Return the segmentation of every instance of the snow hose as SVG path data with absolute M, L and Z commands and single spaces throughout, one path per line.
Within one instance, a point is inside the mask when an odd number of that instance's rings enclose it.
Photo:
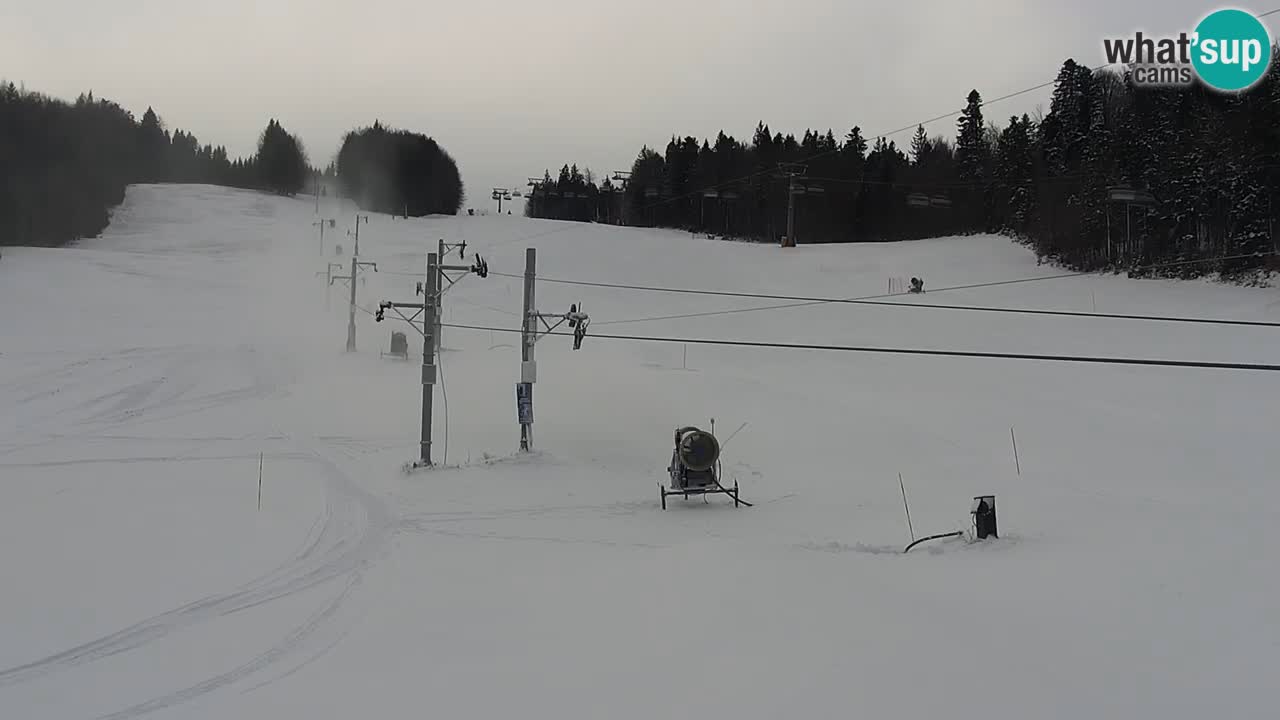
M 724 493 L 735 498 L 735 501 L 748 507 L 755 507 L 752 503 L 740 499 L 737 494 L 738 490 L 731 494 L 717 479 L 715 483 Z
M 946 533 L 929 536 L 914 541 L 905 548 L 903 552 L 905 553 L 918 544 L 931 540 L 962 536 L 964 531 L 955 531 L 957 532 Z

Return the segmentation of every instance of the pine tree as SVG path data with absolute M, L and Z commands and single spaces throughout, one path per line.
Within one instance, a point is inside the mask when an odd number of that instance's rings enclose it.
M 863 136 L 860 127 L 854 126 L 847 135 L 842 149 L 847 157 L 853 158 L 860 162 L 865 159 L 868 147 L 866 139 Z
M 990 149 L 987 143 L 981 107 L 982 103 L 980 93 L 975 89 L 967 96 L 967 106 L 962 112 L 958 121 L 958 133 L 956 151 L 956 159 L 959 178 L 962 182 L 979 183 L 984 180 L 985 168 Z
M 1021 119 L 1015 116 L 1010 118 L 1009 125 L 1003 130 L 997 147 L 996 170 L 996 184 L 1001 196 L 1007 198 L 1007 213 L 1000 224 L 1005 228 L 1021 234 L 1027 230 L 1033 204 L 1034 194 L 1032 184 L 1035 170 L 1032 143 L 1032 126 L 1030 118 L 1024 114 Z
M 760 121 L 753 136 L 752 147 L 758 153 L 767 153 L 773 144 L 773 137 L 769 127 Z
M 953 192 L 953 204 L 958 207 L 963 230 L 990 230 L 995 212 L 988 174 L 991 151 L 981 109 L 982 101 L 980 95 L 976 89 L 968 93 L 966 106 L 957 122 L 958 131 L 955 155 L 958 179 L 966 186 Z
M 664 182 L 666 173 L 664 157 L 646 145 L 642 148 L 632 166 L 627 199 L 634 221 L 646 225 L 655 225 L 657 220 L 656 210 L 661 188 Z
M 148 107 L 138 128 L 138 137 L 137 144 L 140 170 L 138 178 L 138 182 L 151 183 L 162 182 L 168 179 L 167 162 L 169 142 L 159 118 L 152 108 Z
M 282 194 L 292 196 L 303 190 L 309 171 L 305 154 L 299 142 L 282 127 L 275 119 L 271 119 L 267 127 L 260 137 L 256 159 L 260 175 L 259 179 L 265 189 Z
M 801 157 L 806 160 L 818 154 L 819 151 L 818 138 L 817 134 L 807 129 L 806 130 L 800 146 Z
M 917 130 L 912 140 L 911 149 L 911 157 L 916 166 L 921 165 L 929 151 L 929 141 L 922 125 L 918 125 Z
M 1082 168 L 1083 176 L 1080 183 L 1081 228 L 1084 257 L 1080 262 L 1084 267 L 1092 267 L 1096 262 L 1089 256 L 1100 256 L 1106 249 L 1106 233 L 1108 188 L 1114 181 L 1115 158 L 1113 148 L 1114 131 L 1108 126 L 1106 100 L 1109 95 L 1106 82 L 1099 81 L 1086 84 L 1091 94 L 1088 104 L 1090 115 L 1087 131 L 1082 140 Z
M 1092 72 L 1088 67 L 1077 64 L 1069 58 L 1063 65 L 1056 80 L 1049 116 L 1045 119 L 1043 144 L 1050 175 L 1072 174 L 1079 171 L 1083 150 L 1083 140 L 1092 121 Z

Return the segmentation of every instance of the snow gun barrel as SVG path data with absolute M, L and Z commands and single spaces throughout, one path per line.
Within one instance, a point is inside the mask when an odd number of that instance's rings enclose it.
M 695 427 L 686 427 L 676 431 L 676 445 L 680 462 L 686 467 L 695 471 L 705 471 L 711 469 L 719 458 L 720 448 L 718 441 L 712 434 L 701 430 Z

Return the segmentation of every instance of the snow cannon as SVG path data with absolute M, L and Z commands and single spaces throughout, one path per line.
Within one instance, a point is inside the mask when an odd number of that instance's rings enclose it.
M 676 429 L 674 437 L 675 444 L 668 469 L 670 480 L 670 488 L 659 485 L 662 509 L 666 509 L 666 497 L 670 495 L 693 496 L 702 495 L 705 503 L 708 494 L 725 494 L 734 498 L 735 507 L 740 505 L 736 480 L 731 490 L 720 483 L 720 444 L 713 434 L 692 426 Z
M 714 479 L 713 469 L 719 457 L 719 443 L 713 435 L 693 427 L 677 430 L 675 439 L 679 462 L 685 468 L 696 473 L 706 473 L 705 479 L 709 482 Z M 700 476 L 696 478 L 685 477 L 686 482 L 692 480 L 695 484 L 704 478 Z

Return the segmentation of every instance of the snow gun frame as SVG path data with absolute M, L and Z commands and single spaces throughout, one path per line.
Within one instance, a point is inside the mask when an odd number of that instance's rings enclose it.
M 692 426 L 687 426 L 675 430 L 675 445 L 668 470 L 670 478 L 670 489 L 659 483 L 661 506 L 665 510 L 667 496 L 703 496 L 704 503 L 708 494 L 725 494 L 733 498 L 735 508 L 745 503 L 739 499 L 739 490 L 736 478 L 732 488 L 727 488 L 720 483 L 722 469 L 720 458 L 720 445 L 713 434 Z

